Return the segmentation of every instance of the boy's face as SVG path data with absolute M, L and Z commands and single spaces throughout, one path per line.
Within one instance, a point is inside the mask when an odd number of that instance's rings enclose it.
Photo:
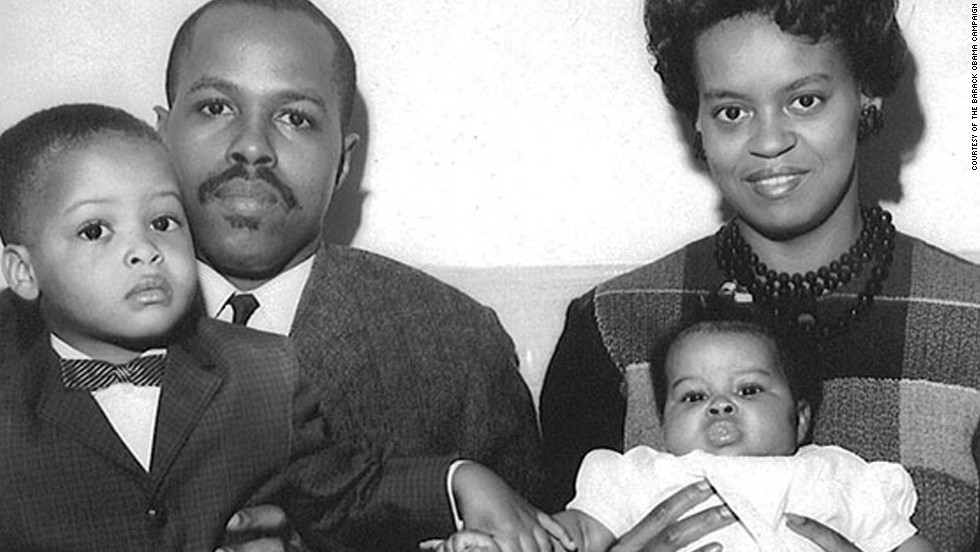
M 683 337 L 670 348 L 666 364 L 666 394 L 663 423 L 667 451 L 680 456 L 696 449 L 719 455 L 791 455 L 805 436 L 809 421 L 809 409 L 797 406 L 785 376 L 776 362 L 776 351 L 772 343 L 763 337 L 740 332 L 696 332 Z
M 43 190 L 34 207 L 35 240 L 27 244 L 43 312 L 51 330 L 75 347 L 93 356 L 104 355 L 114 347 L 132 348 L 152 343 L 171 329 L 188 309 L 196 290 L 196 271 L 191 240 L 175 176 L 163 146 L 145 140 L 120 137 L 106 137 L 58 156 L 41 174 Z

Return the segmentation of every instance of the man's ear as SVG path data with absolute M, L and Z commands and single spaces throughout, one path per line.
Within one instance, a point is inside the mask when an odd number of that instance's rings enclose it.
M 802 399 L 797 401 L 797 444 L 799 445 L 804 443 L 808 436 L 811 425 L 812 417 L 812 408 L 807 400 Z
M 343 149 L 336 177 L 335 188 L 340 190 L 349 173 L 350 165 L 350 161 L 353 152 L 359 140 L 359 134 L 351 132 L 345 135 L 343 139 Z
M 169 111 L 165 108 L 161 106 L 154 106 L 153 110 L 157 117 L 156 122 L 156 130 L 161 137 L 166 137 L 166 131 L 169 118 Z
M 13 244 L 5 246 L 0 255 L 0 269 L 11 290 L 23 299 L 32 301 L 38 298 L 40 291 L 29 251 L 25 246 Z

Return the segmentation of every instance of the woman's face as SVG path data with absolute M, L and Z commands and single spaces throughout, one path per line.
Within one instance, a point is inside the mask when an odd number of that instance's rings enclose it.
M 702 134 L 709 170 L 725 197 L 750 227 L 771 240 L 786 240 L 807 234 L 827 222 L 837 213 L 857 212 L 858 200 L 854 176 L 858 123 L 863 102 L 871 101 L 863 97 L 840 49 L 828 40 L 813 44 L 806 39 L 785 33 L 769 18 L 757 14 L 725 20 L 704 32 L 695 42 L 695 59 L 699 98 L 697 128 Z

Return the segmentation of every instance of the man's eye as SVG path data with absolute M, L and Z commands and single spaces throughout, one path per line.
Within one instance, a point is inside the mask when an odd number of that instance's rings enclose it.
M 294 128 L 301 129 L 309 128 L 313 127 L 313 119 L 303 111 L 290 110 L 283 113 L 278 117 L 280 121 Z
M 175 230 L 181 227 L 182 223 L 177 219 L 170 215 L 164 215 L 153 219 L 150 224 L 152 229 L 161 232 L 166 232 Z
M 201 104 L 200 111 L 204 114 L 211 117 L 218 117 L 230 114 L 231 112 L 231 107 L 224 101 L 211 100 Z
M 89 223 L 82 227 L 77 234 L 78 236 L 87 241 L 96 241 L 103 237 L 103 236 L 109 229 L 102 223 L 92 222 L 94 223 Z

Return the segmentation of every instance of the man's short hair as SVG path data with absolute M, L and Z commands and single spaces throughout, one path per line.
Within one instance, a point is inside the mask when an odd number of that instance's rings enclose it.
M 165 148 L 158 134 L 145 122 L 120 109 L 97 104 L 66 104 L 37 112 L 20 121 L 0 135 L 0 238 L 7 244 L 24 244 L 30 238 L 28 224 L 31 219 L 31 204 L 40 190 L 39 173 L 56 158 L 65 153 L 80 149 L 99 139 L 114 136 L 151 141 Z
M 193 36 L 197 21 L 207 12 L 214 8 L 240 5 L 264 8 L 273 11 L 287 11 L 307 15 L 314 22 L 325 28 L 331 37 L 335 46 L 332 79 L 336 86 L 340 95 L 341 109 L 341 123 L 343 130 L 349 126 L 356 91 L 356 66 L 353 53 L 345 37 L 332 21 L 315 5 L 307 0 L 211 0 L 199 8 L 186 19 L 177 32 L 170 51 L 166 73 L 166 91 L 168 106 L 172 107 L 176 96 L 180 69 L 183 59 L 191 50 Z

